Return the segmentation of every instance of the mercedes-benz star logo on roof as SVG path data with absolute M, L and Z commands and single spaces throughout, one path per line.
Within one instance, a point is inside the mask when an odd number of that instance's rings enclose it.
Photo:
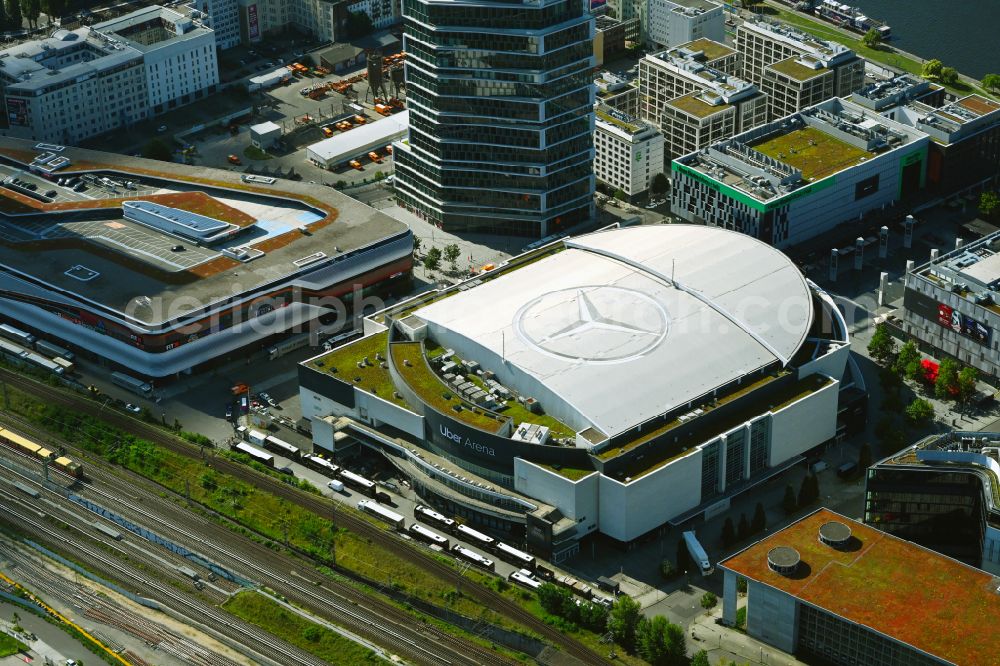
M 626 288 L 610 286 L 585 286 L 550 292 L 534 299 L 518 310 L 513 322 L 516 333 L 527 345 L 545 354 L 569 360 L 596 363 L 624 362 L 647 354 L 662 342 L 669 329 L 669 317 L 663 305 L 644 293 Z

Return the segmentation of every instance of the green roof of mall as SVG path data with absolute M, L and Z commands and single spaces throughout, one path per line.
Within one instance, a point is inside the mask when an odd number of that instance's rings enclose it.
M 766 138 L 761 142 L 749 145 L 755 150 L 800 170 L 805 181 L 819 180 L 856 164 L 876 154 L 856 147 L 821 130 L 811 126 L 806 126 L 801 128 Z

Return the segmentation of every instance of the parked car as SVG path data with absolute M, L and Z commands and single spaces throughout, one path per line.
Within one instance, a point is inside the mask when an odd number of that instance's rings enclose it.
M 137 414 L 141 412 L 141 408 L 137 405 L 130 403 L 125 404 L 125 409 L 133 413 Z

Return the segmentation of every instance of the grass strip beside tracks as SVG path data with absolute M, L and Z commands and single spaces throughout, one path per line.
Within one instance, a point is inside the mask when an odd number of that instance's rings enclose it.
M 310 620 L 256 591 L 247 591 L 235 595 L 223 604 L 224 609 L 242 619 L 332 664 L 349 664 L 354 665 L 387 663 L 370 649 L 349 639 L 330 629 Z

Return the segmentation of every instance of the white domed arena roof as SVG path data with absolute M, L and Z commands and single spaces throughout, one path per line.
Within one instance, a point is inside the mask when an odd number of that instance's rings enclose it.
M 538 398 L 546 411 L 579 429 L 592 425 L 610 437 L 777 361 L 785 365 L 803 343 L 814 316 L 810 289 L 798 268 L 781 252 L 744 234 L 698 225 L 656 225 L 604 231 L 567 240 L 565 250 L 417 310 L 414 314 L 427 322 L 436 341 L 475 361 L 523 394 Z

